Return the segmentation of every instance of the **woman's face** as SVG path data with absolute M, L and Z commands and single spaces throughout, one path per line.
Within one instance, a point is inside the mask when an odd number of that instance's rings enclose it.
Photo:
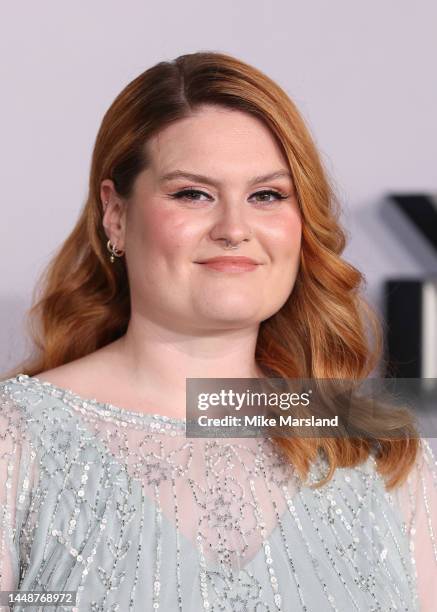
M 278 311 L 290 295 L 297 275 L 301 242 L 301 218 L 287 162 L 270 131 L 257 119 L 243 112 L 204 105 L 194 116 L 179 121 L 164 129 L 147 143 L 152 165 L 137 176 L 132 197 L 126 202 L 121 201 L 113 189 L 112 180 L 102 181 L 102 200 L 111 202 L 105 213 L 104 224 L 109 238 L 119 249 L 124 248 L 131 292 L 132 312 L 171 328 L 190 333 L 215 329 L 220 330 L 257 325 Z M 250 271 L 233 272 L 213 269 L 199 262 L 215 256 L 247 256 L 260 264 Z M 224 249 L 226 238 L 239 248 L 230 250 Z M 260 180 L 254 178 L 280 172 L 284 175 Z M 184 177 L 181 173 L 199 176 Z M 179 176 L 165 177 L 178 172 Z

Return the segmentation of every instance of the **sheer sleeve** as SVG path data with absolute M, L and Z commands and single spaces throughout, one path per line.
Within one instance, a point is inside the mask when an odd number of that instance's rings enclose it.
M 34 479 L 34 458 L 35 454 L 27 439 L 23 414 L 8 395 L 4 393 L 3 386 L 0 382 L 0 590 L 18 590 L 20 578 L 20 572 L 23 562 L 23 547 L 20 551 L 20 534 L 28 506 L 29 497 Z M 0 604 L 0 612 L 9 611 L 9 607 Z
M 408 477 L 406 482 L 395 490 L 394 496 L 398 501 L 405 523 L 406 530 L 409 537 L 413 564 L 415 568 L 420 608 L 422 612 L 436 611 L 437 601 L 437 463 L 432 450 L 427 440 L 422 438 L 415 464 Z

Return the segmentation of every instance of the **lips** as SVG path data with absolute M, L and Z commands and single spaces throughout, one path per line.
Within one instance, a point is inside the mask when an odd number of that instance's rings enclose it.
M 217 271 L 215 272 L 237 273 L 253 271 L 257 269 L 261 264 L 253 259 L 241 256 L 238 257 L 234 256 L 221 256 L 215 257 L 194 263 L 199 263 L 207 269 Z
M 214 263 L 237 264 L 244 264 L 259 265 L 259 262 L 255 261 L 255 260 L 248 257 L 238 256 L 219 256 L 199 261 L 195 263 L 209 264 Z

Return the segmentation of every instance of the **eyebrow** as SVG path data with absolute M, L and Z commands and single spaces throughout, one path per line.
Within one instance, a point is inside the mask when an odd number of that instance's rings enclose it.
M 220 182 L 215 180 L 211 177 L 187 172 L 182 170 L 175 170 L 161 176 L 159 179 L 160 183 L 168 181 L 175 178 L 183 178 L 215 186 L 220 186 Z M 284 177 L 284 176 L 292 179 L 291 173 L 287 170 L 279 170 L 265 175 L 252 177 L 247 184 L 254 185 L 259 183 L 277 178 Z

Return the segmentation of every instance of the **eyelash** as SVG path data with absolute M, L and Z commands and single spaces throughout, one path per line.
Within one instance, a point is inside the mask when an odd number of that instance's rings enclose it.
M 187 194 L 199 194 L 204 195 L 209 197 L 208 194 L 202 191 L 194 189 L 184 189 L 170 196 L 176 199 L 184 199 L 184 197 L 187 197 Z M 262 195 L 269 194 L 276 196 L 276 201 L 281 200 L 285 200 L 288 196 L 274 190 L 261 190 L 250 197 Z M 260 201 L 257 203 L 265 204 L 269 205 L 274 204 L 274 201 Z M 193 198 L 187 198 L 191 201 L 202 201 L 197 199 Z

